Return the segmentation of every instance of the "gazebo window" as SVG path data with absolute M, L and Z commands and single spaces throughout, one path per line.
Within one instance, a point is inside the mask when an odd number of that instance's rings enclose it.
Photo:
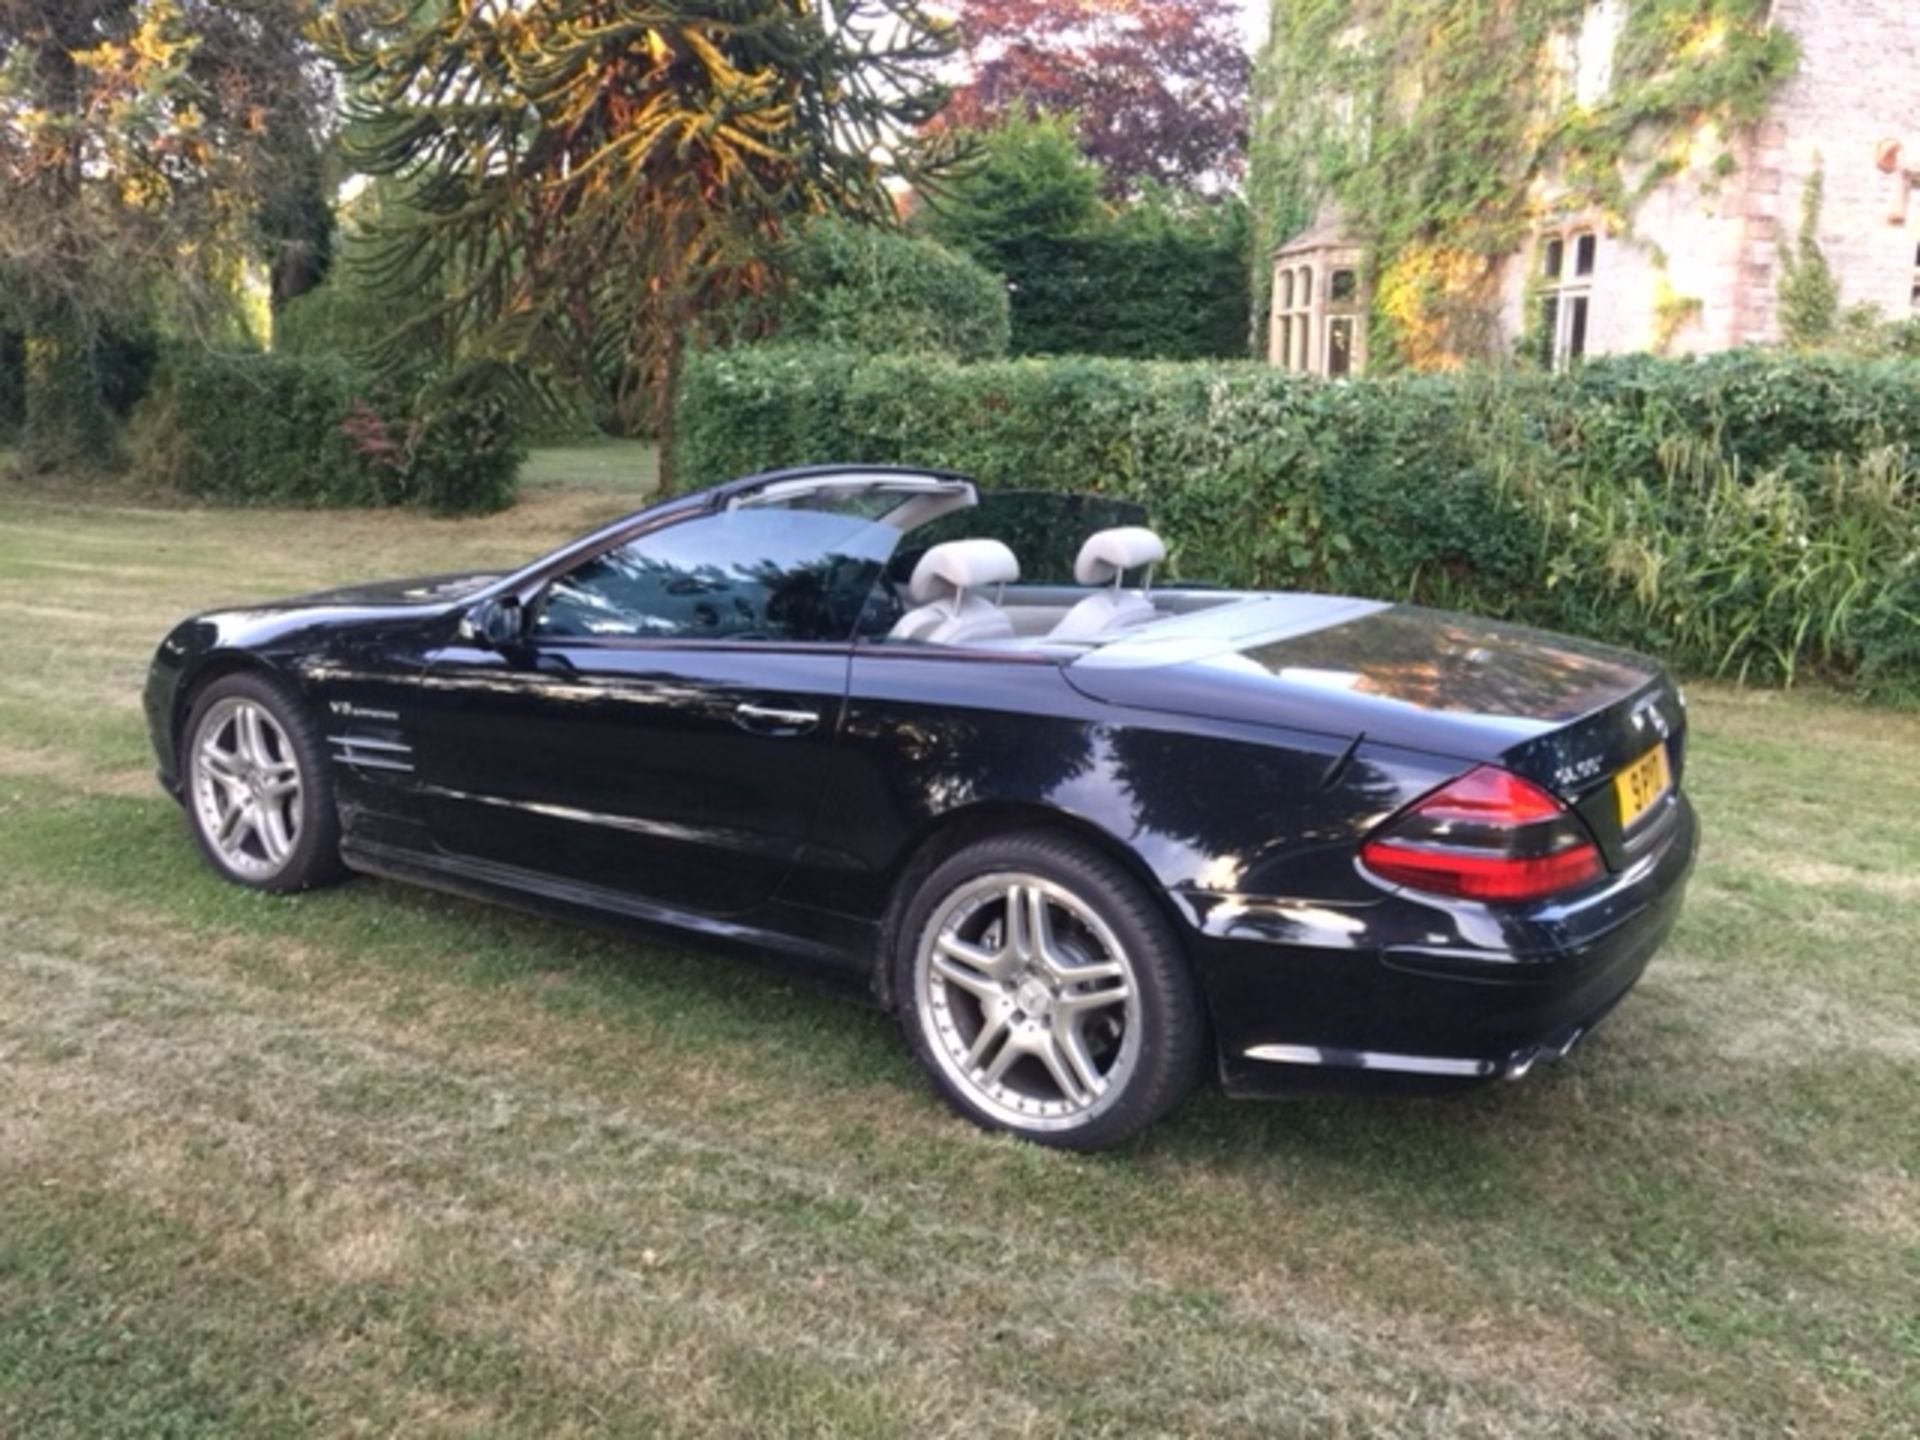
M 1355 318 L 1351 316 L 1335 316 L 1328 319 L 1328 344 L 1326 373 L 1331 377 L 1343 377 L 1352 374 L 1354 357 L 1354 334 Z
M 1309 265 L 1283 267 L 1276 276 L 1275 289 L 1273 356 L 1275 362 L 1284 368 L 1303 371 L 1311 368 L 1309 358 L 1311 346 L 1313 274 Z

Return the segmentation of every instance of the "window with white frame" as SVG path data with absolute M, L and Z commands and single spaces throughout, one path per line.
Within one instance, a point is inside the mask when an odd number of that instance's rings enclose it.
M 1587 353 L 1598 237 L 1592 229 L 1572 229 L 1547 234 L 1541 243 L 1538 331 L 1541 358 L 1550 369 L 1563 370 L 1580 361 Z

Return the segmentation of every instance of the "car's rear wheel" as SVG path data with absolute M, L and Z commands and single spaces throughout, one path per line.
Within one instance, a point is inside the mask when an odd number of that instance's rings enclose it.
M 182 761 L 188 819 L 201 851 L 218 872 L 236 883 L 270 891 L 294 891 L 340 878 L 338 817 L 321 743 L 297 700 L 284 685 L 263 674 L 241 672 L 215 679 L 195 698 L 184 733 Z
M 899 949 L 896 991 L 902 1021 L 917 1056 L 954 1109 L 981 1125 L 1054 1146 L 1087 1150 L 1117 1143 L 1161 1117 L 1193 1088 L 1204 1064 L 1204 1024 L 1192 977 L 1166 919 L 1125 871 L 1092 848 L 1049 834 L 1021 834 L 974 844 L 952 856 L 930 874 L 907 908 Z

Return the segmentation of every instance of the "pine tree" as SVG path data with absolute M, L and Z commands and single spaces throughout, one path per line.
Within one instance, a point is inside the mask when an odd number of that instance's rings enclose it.
M 481 365 L 529 379 L 589 385 L 605 396 L 619 430 L 667 432 L 682 353 L 705 321 L 774 282 L 768 257 L 798 219 L 828 213 L 891 222 L 888 174 L 919 175 L 931 151 L 915 134 L 945 98 L 931 69 L 953 46 L 950 28 L 907 0 L 444 0 L 422 24 L 415 0 L 394 0 L 384 19 L 354 36 L 336 28 L 330 44 L 349 81 L 348 157 L 362 171 L 406 186 L 408 205 L 395 208 L 372 249 L 371 282 L 394 296 L 433 292 L 438 301 L 399 329 L 388 348 L 395 363 L 424 343 L 443 345 L 456 370 Z

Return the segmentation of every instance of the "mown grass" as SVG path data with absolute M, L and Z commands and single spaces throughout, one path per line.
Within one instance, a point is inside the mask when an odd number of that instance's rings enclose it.
M 658 483 L 658 450 L 649 442 L 601 438 L 565 444 L 537 447 L 531 451 L 521 473 L 521 486 L 534 492 L 544 488 L 617 490 L 629 493 L 649 491 Z
M 669 944 L 633 943 L 379 882 L 280 901 L 222 886 L 195 861 L 176 809 L 153 789 L 136 700 L 147 652 L 174 617 L 195 607 L 375 574 L 509 563 L 606 516 L 621 492 L 550 483 L 509 514 L 466 524 L 388 515 L 172 512 L 0 492 L 0 1273 L 0 1435 L 589 1434 L 1899 1435 L 1920 1411 L 1920 1001 L 1912 934 L 1920 888 L 1920 721 L 1807 696 L 1697 690 L 1692 776 L 1709 837 L 1683 926 L 1633 999 L 1576 1059 L 1523 1085 L 1439 1103 L 1232 1105 L 1208 1094 L 1121 1154 L 1070 1158 L 983 1137 L 947 1117 L 915 1074 L 885 1020 L 770 969 Z

